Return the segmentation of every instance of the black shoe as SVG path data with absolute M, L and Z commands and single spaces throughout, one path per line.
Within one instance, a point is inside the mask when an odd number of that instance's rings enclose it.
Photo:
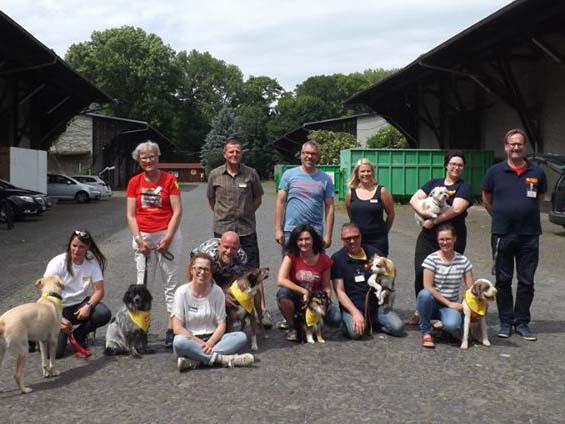
M 510 324 L 502 323 L 501 323 L 497 336 L 501 338 L 508 338 L 511 336 L 511 332 L 512 328 Z
M 527 324 L 518 324 L 515 328 L 515 333 L 519 335 L 524 339 L 530 341 L 535 341 L 537 340 L 537 336 L 533 333 Z
M 165 347 L 169 347 L 168 348 L 173 346 L 174 334 L 173 330 L 172 329 L 168 329 L 165 336 L 165 341 L 164 343 Z

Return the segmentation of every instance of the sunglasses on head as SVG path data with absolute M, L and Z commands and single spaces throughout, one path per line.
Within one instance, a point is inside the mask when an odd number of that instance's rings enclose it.
M 88 232 L 78 230 L 74 230 L 73 234 L 82 238 L 89 239 L 90 239 L 90 236 Z

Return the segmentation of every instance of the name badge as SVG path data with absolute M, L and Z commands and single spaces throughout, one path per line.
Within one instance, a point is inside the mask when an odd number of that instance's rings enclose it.
M 156 196 L 157 195 L 161 192 L 162 188 L 161 186 L 157 187 L 153 192 Z
M 194 313 L 198 312 L 198 307 L 190 305 L 189 304 L 188 309 L 191 312 L 196 312 Z
M 245 183 L 239 183 L 238 186 L 240 188 L 247 188 L 247 184 Z
M 537 192 L 533 190 L 528 190 L 527 193 L 527 197 L 530 198 L 536 198 L 537 196 Z
M 354 281 L 358 283 L 364 282 L 365 280 L 365 276 L 361 274 L 362 275 L 357 275 L 354 277 Z
M 378 203 L 379 202 L 378 199 L 370 199 L 370 203 Z
M 91 276 L 83 276 L 82 279 L 83 283 L 87 284 L 91 284 L 92 282 L 92 280 Z

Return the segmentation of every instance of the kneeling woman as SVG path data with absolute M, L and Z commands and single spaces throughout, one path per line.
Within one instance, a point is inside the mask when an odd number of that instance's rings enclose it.
M 438 318 L 441 322 L 441 328 L 458 338 L 463 320 L 461 314 L 463 307 L 459 300 L 459 289 L 463 281 L 468 289 L 473 283 L 472 265 L 467 258 L 454 250 L 456 239 L 456 233 L 454 227 L 450 224 L 445 224 L 438 227 L 437 240 L 440 249 L 428 255 L 422 264 L 424 271 L 423 275 L 424 289 L 417 295 L 417 307 L 420 317 L 420 330 L 423 334 L 422 343 L 423 347 L 431 348 L 435 347 L 432 335 L 432 328 L 430 320 Z
M 72 335 L 81 346 L 85 347 L 88 334 L 107 324 L 111 317 L 111 313 L 107 306 L 101 302 L 104 296 L 104 288 L 103 273 L 106 263 L 106 259 L 99 249 L 88 231 L 74 230 L 68 241 L 66 252 L 55 257 L 48 263 L 44 276 L 59 276 L 63 282 L 65 286 L 62 292 L 63 314 L 56 353 L 56 358 L 61 358 L 65 353 L 68 337 Z
M 221 288 L 212 282 L 213 260 L 209 254 L 198 252 L 191 259 L 188 272 L 190 280 L 187 284 L 182 285 L 176 290 L 172 315 L 172 322 L 175 335 L 173 346 L 174 350 L 178 357 L 177 365 L 180 372 L 203 364 L 211 366 L 215 364 L 227 367 L 250 366 L 255 362 L 252 354 L 235 354 L 243 349 L 247 341 L 246 333 L 240 331 L 225 333 L 226 329 L 225 297 Z

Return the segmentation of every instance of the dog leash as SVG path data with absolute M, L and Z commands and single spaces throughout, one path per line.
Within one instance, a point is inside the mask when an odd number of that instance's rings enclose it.
M 145 256 L 145 263 L 144 276 L 143 285 L 147 287 L 147 276 L 148 262 L 149 256 Z M 171 252 L 167 251 L 163 251 L 165 252 L 158 252 L 166 259 L 170 261 L 174 260 L 174 256 Z M 156 247 L 152 248 L 150 248 L 150 251 L 157 251 Z
M 495 247 L 493 258 L 493 264 L 491 270 L 491 275 L 496 276 L 497 263 L 499 246 L 500 240 L 502 238 L 498 237 L 497 236 Z
M 70 343 L 75 350 L 75 356 L 78 358 L 86 358 L 91 356 L 92 355 L 91 351 L 87 348 L 82 346 L 75 338 L 71 333 L 69 336 L 68 334 L 68 339 Z

